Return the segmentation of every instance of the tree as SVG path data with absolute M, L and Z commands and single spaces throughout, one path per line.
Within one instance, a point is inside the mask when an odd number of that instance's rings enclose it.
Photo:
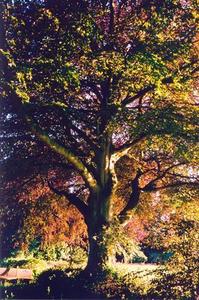
M 5 257 L 9 256 L 17 251 L 22 250 L 28 253 L 34 244 L 37 246 L 37 251 L 40 250 L 44 252 L 53 247 L 58 248 L 61 244 L 75 247 L 82 247 L 85 251 L 87 248 L 87 239 L 86 228 L 83 217 L 75 207 L 70 204 L 63 196 L 55 195 L 50 189 L 45 179 L 45 174 L 33 175 L 29 178 L 22 178 L 25 175 L 12 178 L 7 169 L 5 171 L 8 178 L 1 181 L 1 195 L 2 199 L 0 204 L 1 222 L 0 232 L 2 249 L 1 252 L 1 257 Z M 66 179 L 68 176 L 66 172 L 61 176 Z M 73 178 L 78 182 L 78 176 Z M 55 174 L 55 168 L 52 173 Z M 63 181 L 58 183 L 62 185 Z
M 196 190 L 190 190 L 186 188 L 182 187 L 181 188 L 175 189 L 175 193 L 169 190 L 163 195 L 161 195 L 161 200 L 157 206 L 162 206 L 160 210 L 156 208 L 156 217 L 153 217 L 147 225 L 148 233 L 144 242 L 144 244 L 157 249 L 163 249 L 170 252 L 173 247 L 173 243 L 176 247 L 176 245 L 180 244 L 180 237 L 186 230 L 192 228 L 191 224 L 198 223 L 198 211 L 197 207 L 198 191 Z
M 196 161 L 195 150 L 197 119 L 197 95 L 191 93 L 197 77 L 196 2 L 191 0 L 186 2 L 166 0 L 152 1 L 73 1 L 41 1 L 2 1 L 1 25 L 2 103 L 1 121 L 2 125 L 2 163 L 17 178 L 16 165 L 19 160 L 22 171 L 22 179 L 39 172 L 45 172 L 49 187 L 55 194 L 66 197 L 68 201 L 77 208 L 84 218 L 88 230 L 89 244 L 89 255 L 87 269 L 91 273 L 102 268 L 109 261 L 109 250 L 106 232 L 116 216 L 122 225 L 131 218 L 132 212 L 139 202 L 141 194 L 182 185 L 196 186 L 198 182 L 195 172 Z M 119 175 L 118 166 L 129 156 L 132 162 L 127 182 L 130 193 L 129 197 L 125 197 L 120 209 L 114 205 L 123 178 Z M 61 185 L 56 183 L 65 169 L 72 176 Z M 78 185 L 73 179 L 75 172 L 80 178 Z M 54 169 L 60 170 L 55 174 L 50 173 Z

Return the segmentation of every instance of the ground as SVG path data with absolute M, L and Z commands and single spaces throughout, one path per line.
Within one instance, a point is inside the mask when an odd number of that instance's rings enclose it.
M 59 262 L 50 262 L 46 264 L 46 270 L 40 275 L 36 277 L 35 281 L 27 283 L 24 285 L 20 282 L 12 284 L 11 282 L 4 283 L 4 287 L 2 289 L 2 297 L 6 299 L 19 298 L 35 297 L 31 299 L 58 298 L 65 295 L 64 299 L 69 297 L 73 298 L 86 297 L 94 297 L 113 298 L 118 297 L 126 299 L 129 299 L 129 295 L 134 294 L 143 297 L 138 299 L 143 299 L 148 293 L 151 281 L 155 278 L 155 272 L 162 267 L 154 264 L 140 263 L 125 264 L 123 263 L 116 263 L 110 266 L 105 276 L 97 278 L 96 283 L 93 283 L 91 279 L 87 281 L 88 285 L 87 288 L 82 288 L 81 284 L 85 280 L 81 278 L 79 280 L 77 275 L 79 271 L 69 268 L 65 272 L 66 265 L 64 261 L 63 263 Z

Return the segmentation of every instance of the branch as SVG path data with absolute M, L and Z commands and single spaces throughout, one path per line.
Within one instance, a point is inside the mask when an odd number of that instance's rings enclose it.
M 60 110 L 60 109 L 64 112 L 68 111 L 68 113 L 73 113 L 71 112 L 78 113 L 84 112 L 89 113 L 95 112 L 98 110 L 90 109 L 86 109 L 80 108 L 70 107 L 66 104 L 62 102 L 51 102 L 49 103 L 25 103 L 23 104 L 30 107 L 31 106 L 37 108 L 37 107 L 42 108 L 56 108 Z
M 85 143 L 86 142 L 90 145 L 92 149 L 95 153 L 98 152 L 99 147 L 86 135 L 86 133 L 79 128 L 75 126 L 71 121 L 70 124 L 71 129 L 73 129 L 80 137 L 84 139 Z
M 17 187 L 13 189 L 12 187 L 11 193 L 8 194 L 11 196 L 16 194 L 14 193 L 20 192 L 18 191 L 24 187 L 24 186 L 28 184 L 33 180 L 38 177 L 36 176 L 38 175 L 35 175 L 30 178 L 21 183 L 22 184 L 17 185 Z
M 118 217 L 120 219 L 121 223 L 128 221 L 130 214 L 135 207 L 136 207 L 138 203 L 140 198 L 140 194 L 141 190 L 139 186 L 139 179 L 142 174 L 140 170 L 138 170 L 138 171 L 134 179 L 133 179 L 131 184 L 132 192 L 130 196 L 129 200 L 127 203 L 127 204 L 119 214 Z
M 75 206 L 81 213 L 84 217 L 86 221 L 88 218 L 89 210 L 88 212 L 88 207 L 80 198 L 73 194 L 71 194 L 66 191 L 56 189 L 51 183 L 51 182 L 48 181 L 48 185 L 51 190 L 56 194 L 60 196 L 63 196 L 67 198 L 71 204 Z
M 144 191 L 151 191 L 151 188 L 152 190 L 155 186 L 156 181 L 160 180 L 161 179 L 167 174 L 169 174 L 169 172 L 168 171 L 176 167 L 187 163 L 179 163 L 174 165 L 173 165 L 164 170 L 159 176 L 149 182 L 146 186 L 141 189 Z
M 149 85 L 149 86 L 142 89 L 135 95 L 129 98 L 128 97 L 126 98 L 122 101 L 122 105 L 125 106 L 129 104 L 138 98 L 143 96 L 150 91 L 154 90 L 156 86 L 153 84 Z M 174 75 L 180 71 L 185 70 L 191 66 L 198 62 L 198 59 L 196 59 L 191 62 L 191 63 L 184 65 L 175 72 L 174 71 Z M 173 77 L 171 76 L 166 78 L 165 77 L 162 81 L 162 84 L 166 84 L 173 83 Z M 199 69 L 199 67 L 195 67 L 191 72 L 191 74 L 192 74 L 196 73 Z
M 102 95 L 101 95 L 99 90 L 97 86 L 94 82 L 87 80 L 89 79 L 84 80 L 86 79 L 80 81 L 83 87 L 85 87 L 89 86 L 94 93 L 101 102 L 102 99 Z
M 135 100 L 139 98 L 144 96 L 147 92 L 152 91 L 155 87 L 155 85 L 149 85 L 149 86 L 144 88 L 137 93 L 137 94 L 133 96 L 128 98 L 129 97 L 125 98 L 122 102 L 122 105 L 125 106 L 129 104 Z
M 178 177 L 186 179 L 194 180 L 198 180 L 198 177 L 194 176 L 188 176 L 180 174 L 174 173 L 172 173 L 168 172 L 168 174 L 174 177 Z
M 122 157 L 122 152 L 124 156 L 132 147 L 133 146 L 143 140 L 143 139 L 148 135 L 144 134 L 139 137 L 130 142 L 123 145 L 113 150 L 113 153 L 118 153 L 119 156 L 121 154 Z
M 169 188 L 181 187 L 182 186 L 187 186 L 199 188 L 199 183 L 197 182 L 185 182 L 177 181 L 179 182 L 172 183 L 164 186 L 156 187 L 155 185 L 148 190 L 146 190 L 150 192 L 152 191 L 156 191 Z
M 59 144 L 48 136 L 48 134 L 40 128 L 37 124 L 33 123 L 31 119 L 27 117 L 26 118 L 31 130 L 38 138 L 52 149 L 52 150 L 61 155 L 68 161 L 79 171 L 83 178 L 90 188 L 95 189 L 97 185 L 96 181 L 92 175 L 83 163 L 74 153 L 67 149 L 63 146 Z
M 72 112 L 74 109 L 69 108 L 66 104 L 58 102 L 53 102 L 51 103 L 45 104 L 27 103 L 23 104 L 25 105 L 25 107 L 31 108 L 29 107 L 42 108 L 52 108 L 52 107 L 58 110 L 63 115 L 64 112 L 64 118 L 67 109 L 68 113 Z M 96 145 L 88 136 L 85 132 L 72 123 L 72 119 L 71 121 L 68 117 L 67 119 L 67 123 L 66 124 L 72 129 L 77 132 L 80 137 L 84 139 L 87 144 L 91 147 L 94 152 L 98 151 L 97 143 Z M 75 112 L 77 113 L 76 109 Z
M 110 0 L 110 16 L 109 29 L 109 33 L 112 34 L 114 30 L 114 13 L 113 0 Z

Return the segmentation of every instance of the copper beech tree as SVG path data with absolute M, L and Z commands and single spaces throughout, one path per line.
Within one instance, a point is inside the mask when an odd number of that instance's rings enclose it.
M 196 31 L 197 23 L 196 2 L 191 0 L 147 0 L 133 1 L 135 0 L 62 1 L 42 0 L 19 1 L 1 1 L 1 90 L 2 94 L 1 127 L 2 158 L 1 162 L 4 176 L 19 177 L 22 184 L 33 175 L 45 174 L 48 186 L 56 194 L 64 197 L 81 212 L 87 226 L 89 241 L 89 250 L 87 270 L 91 272 L 102 269 L 109 261 L 109 247 L 106 233 L 115 218 L 123 225 L 131 219 L 133 210 L 137 207 L 142 194 L 174 187 L 197 185 L 196 168 L 197 160 L 196 156 L 197 98 L 198 45 Z M 118 209 L 116 203 L 125 179 L 127 185 L 124 200 Z M 122 161 L 128 158 L 132 161 L 124 175 Z M 64 180 L 65 171 L 67 175 Z

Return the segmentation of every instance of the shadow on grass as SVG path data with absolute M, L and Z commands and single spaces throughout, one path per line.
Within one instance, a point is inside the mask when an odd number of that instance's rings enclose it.
M 44 272 L 39 276 L 35 282 L 27 284 L 23 283 L 2 287 L 1 292 L 1 299 L 130 299 L 135 300 L 148 299 L 156 299 L 151 297 L 145 297 L 133 294 L 125 283 L 114 274 L 106 272 L 103 274 L 97 275 L 94 277 L 86 277 L 84 273 L 80 273 L 68 270 L 67 271 L 57 270 L 49 270 Z

